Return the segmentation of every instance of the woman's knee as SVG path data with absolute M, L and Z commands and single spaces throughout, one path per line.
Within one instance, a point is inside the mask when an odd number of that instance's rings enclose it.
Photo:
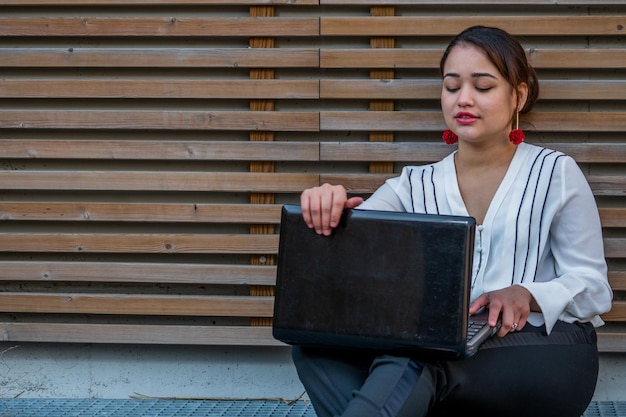
M 595 388 L 598 371 L 597 352 L 594 345 L 579 344 L 577 345 L 552 345 L 496 348 L 481 352 L 457 369 L 453 369 L 451 382 L 456 383 L 455 389 L 440 405 L 444 415 L 456 410 L 473 410 L 483 416 L 547 416 L 580 417 L 591 400 Z

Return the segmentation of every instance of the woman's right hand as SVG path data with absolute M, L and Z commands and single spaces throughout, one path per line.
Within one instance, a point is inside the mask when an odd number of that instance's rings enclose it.
M 348 198 L 346 190 L 343 186 L 337 185 L 323 184 L 323 185 L 305 190 L 301 195 L 301 206 L 304 220 L 309 228 L 314 228 L 316 232 L 327 236 L 331 234 L 332 229 L 338 225 L 344 208 L 354 208 L 361 204 L 364 200 L 360 197 L 356 197 Z

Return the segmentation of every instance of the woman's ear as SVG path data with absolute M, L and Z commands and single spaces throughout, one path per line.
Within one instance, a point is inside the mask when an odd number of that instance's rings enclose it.
M 517 112 L 521 112 L 524 108 L 528 97 L 528 93 L 529 89 L 527 84 L 525 83 L 521 83 L 517 88 Z

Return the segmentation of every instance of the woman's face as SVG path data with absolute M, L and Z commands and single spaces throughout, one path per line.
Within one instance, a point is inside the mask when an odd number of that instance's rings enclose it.
M 443 86 L 441 96 L 441 105 L 445 121 L 448 127 L 458 135 L 460 140 L 476 143 L 495 140 L 508 140 L 508 135 L 511 129 L 511 120 L 516 111 L 518 96 L 510 85 L 489 60 L 483 51 L 471 45 L 459 44 L 452 49 L 449 54 L 444 66 Z M 519 100 L 526 100 L 525 85 L 521 85 Z

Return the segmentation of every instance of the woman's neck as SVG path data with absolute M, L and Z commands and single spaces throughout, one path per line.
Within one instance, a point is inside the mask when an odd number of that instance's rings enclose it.
M 516 152 L 517 146 L 508 141 L 495 144 L 491 143 L 487 145 L 483 144 L 471 144 L 463 142 L 459 142 L 458 150 L 455 156 L 455 161 L 457 165 L 468 169 L 477 168 L 485 169 L 491 166 L 495 166 L 508 165 Z
M 517 147 L 510 143 L 499 146 L 491 144 L 487 147 L 481 148 L 463 143 L 459 143 L 459 150 L 455 155 L 455 166 L 458 186 L 467 211 L 479 224 L 483 224 L 492 201 L 509 167 Z

